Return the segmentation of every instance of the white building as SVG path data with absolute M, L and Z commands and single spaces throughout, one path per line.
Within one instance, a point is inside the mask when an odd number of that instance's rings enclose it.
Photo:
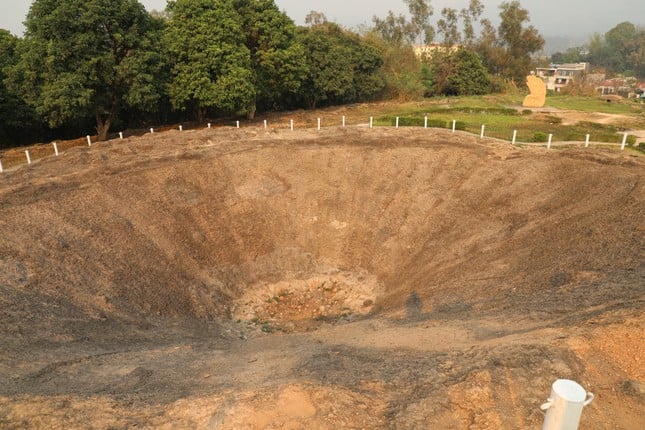
M 546 85 L 547 90 L 558 92 L 564 87 L 574 80 L 579 79 L 589 71 L 589 63 L 573 63 L 559 65 L 553 64 L 548 68 L 536 68 L 536 75 L 541 78 L 542 78 Z

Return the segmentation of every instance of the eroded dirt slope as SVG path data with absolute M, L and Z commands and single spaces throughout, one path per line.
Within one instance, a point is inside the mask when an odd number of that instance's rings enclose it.
M 584 429 L 644 428 L 643 343 L 645 164 L 642 158 L 609 151 L 520 149 L 505 144 L 441 130 L 338 128 L 318 132 L 250 129 L 171 132 L 69 150 L 58 159 L 50 158 L 0 175 L 0 426 L 11 428 L 118 428 L 134 426 L 157 428 L 539 428 L 542 416 L 538 409 L 555 378 L 573 378 L 598 396 L 583 417 Z

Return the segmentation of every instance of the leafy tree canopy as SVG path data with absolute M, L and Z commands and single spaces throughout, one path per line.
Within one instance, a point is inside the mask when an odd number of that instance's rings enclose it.
M 383 63 L 383 58 L 377 48 L 364 42 L 356 35 L 343 29 L 335 23 L 327 23 L 308 28 L 301 28 L 299 34 L 300 43 L 304 46 L 306 55 L 307 73 L 301 92 L 305 101 L 310 107 L 314 107 L 319 103 L 344 103 L 373 98 L 383 90 L 384 82 L 380 69 Z
M 296 94 L 300 88 L 306 72 L 304 48 L 295 39 L 296 28 L 292 20 L 283 12 L 278 9 L 273 0 L 234 0 L 233 5 L 242 18 L 242 30 L 245 36 L 244 42 L 250 53 L 253 72 L 253 83 L 256 93 L 256 102 L 252 104 L 248 112 L 249 116 L 253 117 L 256 107 L 256 103 L 266 108 L 278 108 L 285 97 Z
M 169 2 L 167 8 L 170 18 L 164 34 L 164 44 L 172 68 L 169 89 L 171 100 L 175 108 L 184 110 L 190 108 L 195 110 L 198 120 L 202 121 L 205 117 L 207 109 L 211 108 L 218 111 L 232 113 L 249 110 L 255 99 L 254 75 L 251 65 L 251 54 L 245 43 L 242 17 L 235 9 L 233 0 L 178 0 Z
M 19 62 L 8 71 L 10 86 L 23 97 L 53 127 L 59 126 L 71 120 L 95 116 L 96 128 L 100 139 L 104 139 L 121 106 L 135 106 L 145 109 L 154 109 L 159 97 L 154 84 L 154 70 L 158 65 L 157 50 L 150 35 L 153 23 L 143 6 L 137 0 L 34 0 L 25 22 L 26 30 L 24 39 L 18 44 Z

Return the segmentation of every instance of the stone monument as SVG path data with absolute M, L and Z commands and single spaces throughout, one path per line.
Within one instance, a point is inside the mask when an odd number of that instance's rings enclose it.
M 534 108 L 539 108 L 544 107 L 546 100 L 546 86 L 542 79 L 532 74 L 527 77 L 527 85 L 530 91 L 530 95 L 526 96 L 523 102 L 523 107 Z

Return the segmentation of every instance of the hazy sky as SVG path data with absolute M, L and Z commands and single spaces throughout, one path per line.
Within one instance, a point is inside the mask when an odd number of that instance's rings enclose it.
M 645 5 L 643 0 L 613 0 L 609 1 L 593 0 L 520 0 L 521 5 L 529 11 L 532 24 L 538 29 L 543 36 L 551 37 L 556 36 L 579 37 L 585 38 L 594 33 L 603 33 L 625 20 L 638 25 L 645 25 Z M 373 15 L 384 17 L 389 9 L 399 14 L 406 11 L 404 3 L 399 0 L 305 0 L 276 0 L 276 4 L 288 14 L 298 24 L 303 24 L 305 15 L 312 10 L 323 12 L 329 19 L 349 27 L 364 23 L 370 23 Z M 1 7 L 0 20 L 0 28 L 4 28 L 17 35 L 21 35 L 24 29 L 22 24 L 32 0 L 0 0 Z M 431 0 L 435 12 L 435 19 L 442 7 L 462 8 L 468 4 L 468 0 Z M 498 6 L 503 0 L 482 0 L 485 5 L 485 15 L 495 21 L 498 15 Z M 150 10 L 154 9 L 161 10 L 165 8 L 166 0 L 139 0 Z

